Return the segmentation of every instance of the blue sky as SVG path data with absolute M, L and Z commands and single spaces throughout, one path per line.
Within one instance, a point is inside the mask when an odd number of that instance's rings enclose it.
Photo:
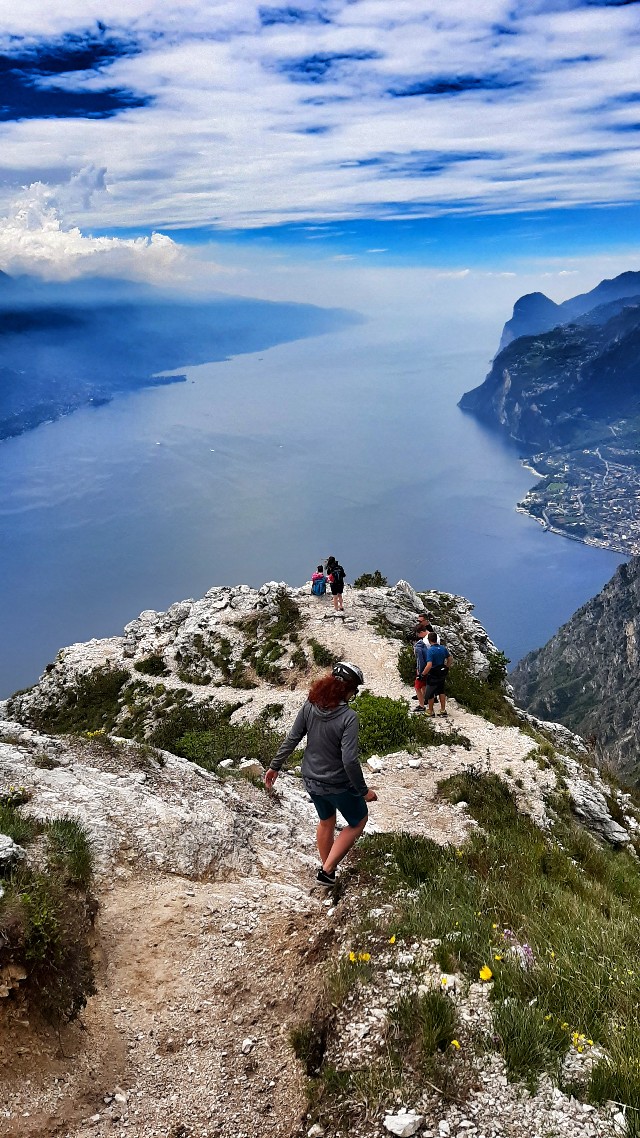
M 256 3 L 249 0 L 60 0 L 24 0 L 4 14 L 0 40 L 0 268 L 66 275 L 95 271 L 166 277 L 183 271 L 193 247 L 215 244 L 228 265 L 231 247 L 261 254 L 276 248 L 292 259 L 357 258 L 365 263 L 508 269 L 515 260 L 636 253 L 640 194 L 640 4 L 631 0 L 299 0 L 294 4 Z

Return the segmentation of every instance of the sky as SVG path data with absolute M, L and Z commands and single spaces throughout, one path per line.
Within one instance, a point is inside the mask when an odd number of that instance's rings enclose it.
M 624 269 L 639 267 L 640 3 L 636 0 L 303 0 L 289 4 L 228 0 L 22 0 L 4 11 L 0 39 L 0 270 L 62 278 L 97 272 L 279 297 L 305 292 L 347 299 L 359 285 L 374 293 L 390 280 L 429 289 L 439 281 L 465 282 L 501 302 L 538 286 L 559 300 Z

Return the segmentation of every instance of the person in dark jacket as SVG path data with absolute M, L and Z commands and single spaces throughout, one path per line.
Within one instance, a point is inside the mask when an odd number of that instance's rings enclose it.
M 329 887 L 335 883 L 336 868 L 351 848 L 364 829 L 368 816 L 367 802 L 375 801 L 378 795 L 366 785 L 358 755 L 358 717 L 347 703 L 357 692 L 358 686 L 364 682 L 362 672 L 357 666 L 345 660 L 334 665 L 331 674 L 315 682 L 287 737 L 278 751 L 265 775 L 267 790 L 272 788 L 284 763 L 306 734 L 307 741 L 302 764 L 302 778 L 319 817 L 316 835 L 321 864 L 317 874 L 317 883 Z M 335 837 L 336 811 L 340 812 L 348 825 Z
M 336 614 L 340 614 L 344 612 L 343 598 L 344 586 L 346 575 L 344 568 L 341 565 L 333 556 L 327 557 L 326 568 L 327 578 L 329 582 L 333 600 L 333 604 Z

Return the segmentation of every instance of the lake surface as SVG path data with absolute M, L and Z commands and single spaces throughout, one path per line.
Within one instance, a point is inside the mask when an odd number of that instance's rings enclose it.
M 516 450 L 456 408 L 461 393 L 484 379 L 488 361 L 487 348 L 437 352 L 426 332 L 401 333 L 379 321 L 189 369 L 187 384 L 146 389 L 94 409 L 86 409 L 0 444 L 0 697 L 33 682 L 60 647 L 75 641 L 115 634 L 144 608 L 164 609 L 176 599 L 201 596 L 211 585 L 283 579 L 297 585 L 308 579 L 318 561 L 332 553 L 344 563 L 348 580 L 379 567 L 392 582 L 403 576 L 419 589 L 435 588 L 465 595 L 476 604 L 476 615 L 512 661 L 545 642 L 567 618 L 608 580 L 623 558 L 550 534 L 514 509 L 533 477 L 520 466 Z

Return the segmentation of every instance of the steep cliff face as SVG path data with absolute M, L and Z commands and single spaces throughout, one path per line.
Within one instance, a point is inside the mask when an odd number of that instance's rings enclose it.
M 582 444 L 590 435 L 610 437 L 610 424 L 637 415 L 640 404 L 640 391 L 637 380 L 640 351 L 640 301 L 630 302 L 610 316 L 608 306 L 603 313 L 610 317 L 603 323 L 560 324 L 551 331 L 531 336 L 521 336 L 498 354 L 483 384 L 462 396 L 460 406 L 487 421 L 498 425 L 534 451 Z
M 511 342 L 523 336 L 537 335 L 571 321 L 603 323 L 613 312 L 614 307 L 618 309 L 632 297 L 640 294 L 640 273 L 628 271 L 611 280 L 604 280 L 590 292 L 576 296 L 558 304 L 549 299 L 544 293 L 536 292 L 522 296 L 515 303 L 512 317 L 504 326 L 499 348 L 499 353 Z
M 594 746 L 628 776 L 637 779 L 640 774 L 640 704 L 638 700 L 638 683 L 640 676 L 640 557 L 635 557 L 628 564 L 622 565 L 601 592 L 575 613 L 545 646 L 525 657 L 516 667 L 510 677 L 518 701 L 535 715 L 560 721 L 586 738 L 592 738 Z

